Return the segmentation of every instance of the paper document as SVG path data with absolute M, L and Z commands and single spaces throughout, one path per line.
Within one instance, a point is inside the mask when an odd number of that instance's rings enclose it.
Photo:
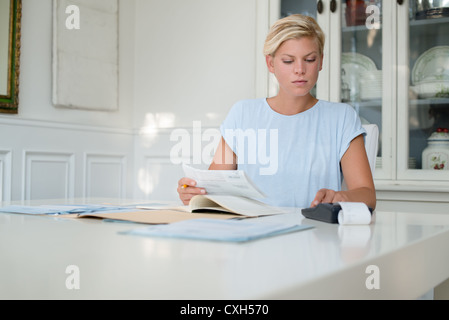
M 14 205 L 11 205 L 0 208 L 0 212 L 9 213 L 36 214 L 34 215 L 50 215 L 81 214 L 86 214 L 96 212 L 101 212 L 105 213 L 107 212 L 128 211 L 133 209 L 130 207 L 102 205 L 48 205 L 30 206 Z
M 196 181 L 198 187 L 205 188 L 208 194 L 213 195 L 217 194 L 222 195 L 231 195 L 252 198 L 264 198 L 267 196 L 263 192 L 259 190 L 245 173 L 243 170 L 202 170 L 194 168 L 183 163 L 183 169 L 186 177 L 190 178 Z
M 266 223 L 238 220 L 195 219 L 193 220 L 187 220 L 166 225 L 158 225 L 130 230 L 131 231 L 121 232 L 123 234 L 143 236 L 168 237 L 191 239 L 219 241 L 240 242 L 253 240 L 265 237 L 269 237 L 296 231 L 312 228 L 312 226 L 306 225 L 300 225 L 288 223 Z

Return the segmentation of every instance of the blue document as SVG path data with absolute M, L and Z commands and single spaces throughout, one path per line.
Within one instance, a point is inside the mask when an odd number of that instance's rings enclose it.
M 87 214 L 97 212 L 101 212 L 105 213 L 110 212 L 125 211 L 123 210 L 129 211 L 130 207 L 115 206 L 103 205 L 50 205 L 28 206 L 14 205 L 11 205 L 0 208 L 0 212 L 9 213 L 36 214 L 34 215 L 53 215 L 76 214 Z
M 296 231 L 305 230 L 314 227 L 309 225 L 302 225 L 287 223 L 279 223 L 257 222 L 245 220 L 198 219 L 193 219 L 162 225 L 154 225 L 147 227 L 139 228 L 128 231 L 120 232 L 123 234 L 154 237 L 167 237 L 204 240 L 235 242 L 241 242 L 288 233 Z

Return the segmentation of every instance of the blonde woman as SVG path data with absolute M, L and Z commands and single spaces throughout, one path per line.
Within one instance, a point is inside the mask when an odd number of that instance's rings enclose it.
M 276 78 L 279 84 L 279 92 L 275 97 L 239 101 L 233 106 L 220 128 L 222 138 L 209 169 L 214 170 L 244 170 L 255 183 L 268 197 L 262 200 L 269 204 L 279 206 L 313 207 L 322 202 L 329 203 L 345 201 L 356 202 L 363 202 L 373 209 L 376 205 L 375 188 L 364 145 L 365 132 L 355 111 L 351 106 L 341 103 L 333 103 L 316 99 L 310 92 L 315 85 L 322 67 L 323 60 L 324 34 L 319 26 L 313 18 L 297 14 L 281 19 L 272 26 L 265 41 L 264 52 L 268 69 Z M 195 187 L 196 182 L 184 177 L 178 181 L 178 193 L 184 204 L 188 204 L 192 196 L 208 192 L 202 188 Z M 275 160 L 277 164 L 274 170 L 261 171 L 268 166 L 267 159 Z M 341 191 L 343 175 L 347 185 L 347 190 Z M 275 157 L 271 157 L 271 152 L 275 152 Z

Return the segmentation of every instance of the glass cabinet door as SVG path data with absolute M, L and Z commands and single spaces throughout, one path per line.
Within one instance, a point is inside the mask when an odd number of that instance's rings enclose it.
M 382 122 L 383 72 L 384 68 L 383 57 L 383 41 L 382 0 L 342 0 L 341 5 L 341 47 L 340 70 L 340 101 L 352 105 L 358 113 L 363 124 L 376 124 L 379 129 L 379 146 L 376 164 L 376 170 L 380 170 L 382 166 Z
M 404 40 L 400 38 L 398 48 L 399 66 L 403 66 L 404 72 L 398 80 L 399 85 L 404 84 L 398 88 L 403 94 L 398 96 L 400 131 L 400 136 L 403 141 L 403 148 L 399 150 L 398 159 L 398 178 L 403 179 L 412 179 L 436 181 L 440 180 L 449 181 L 449 175 L 449 57 L 449 1 L 432 1 L 410 0 L 398 11 L 402 20 L 406 20 L 404 24 L 408 29 L 403 34 L 407 35 Z
M 323 69 L 317 84 L 317 98 L 348 103 L 356 109 L 363 123 L 374 123 L 379 127 L 380 133 L 378 154 L 375 171 L 376 182 L 384 185 L 386 189 L 404 186 L 421 190 L 434 191 L 449 190 L 449 0 L 399 0 L 393 1 L 371 0 L 338 0 L 320 1 L 280 0 L 282 16 L 294 13 L 303 13 L 316 17 L 326 35 Z M 318 3 L 324 8 L 322 12 L 316 11 Z

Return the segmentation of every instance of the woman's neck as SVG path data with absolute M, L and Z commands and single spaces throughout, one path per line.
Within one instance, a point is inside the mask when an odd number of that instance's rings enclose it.
M 266 99 L 272 109 L 277 112 L 284 115 L 292 115 L 300 113 L 305 111 L 311 108 L 316 104 L 318 100 L 310 94 L 310 93 L 304 96 L 294 97 L 283 95 L 280 91 L 279 94 L 273 97 Z

